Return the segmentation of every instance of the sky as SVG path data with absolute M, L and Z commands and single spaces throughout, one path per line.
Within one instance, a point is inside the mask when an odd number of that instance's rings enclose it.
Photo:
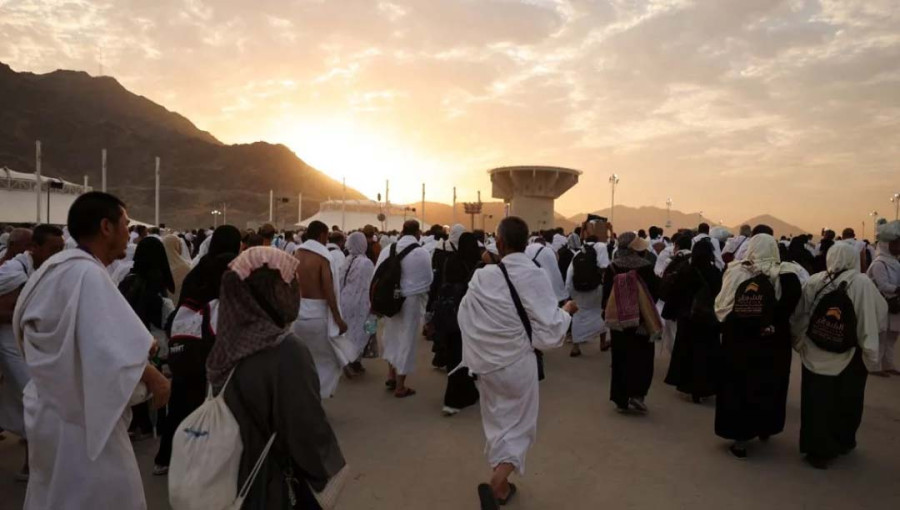
M 664 206 L 668 197 L 678 211 L 698 211 L 731 225 L 766 212 L 808 229 L 871 226 L 871 211 L 894 218 L 889 196 L 900 191 L 900 3 L 896 0 L 288 0 L 115 0 L 0 0 L 0 59 L 18 71 L 45 72 L 65 68 L 115 76 L 127 88 L 184 115 L 225 143 L 282 142 L 308 163 L 374 198 L 391 179 L 391 202 L 418 201 L 425 181 L 427 200 L 450 202 L 454 185 L 460 202 L 491 197 L 488 168 L 516 164 L 566 166 L 584 171 L 579 184 L 557 201 L 557 211 L 570 215 L 610 206 L 610 174 L 618 174 L 617 204 Z

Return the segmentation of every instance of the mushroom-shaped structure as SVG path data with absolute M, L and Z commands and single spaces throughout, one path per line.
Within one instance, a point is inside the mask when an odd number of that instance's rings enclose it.
M 554 215 L 554 200 L 577 184 L 581 171 L 567 168 L 546 166 L 509 166 L 489 170 L 492 184 L 492 197 L 501 199 L 510 204 L 510 214 L 524 219 L 532 231 L 551 229 L 555 226 Z

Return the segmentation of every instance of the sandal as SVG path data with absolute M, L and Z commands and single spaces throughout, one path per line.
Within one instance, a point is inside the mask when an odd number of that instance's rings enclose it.
M 498 498 L 497 500 L 500 505 L 503 506 L 507 505 L 508 503 L 513 497 L 516 494 L 517 490 L 516 486 L 512 483 L 509 483 L 510 489 L 508 494 L 506 498 L 500 499 Z
M 406 398 L 412 396 L 416 394 L 416 391 L 410 388 L 405 388 L 403 392 L 399 393 L 394 393 L 394 397 L 397 398 Z
M 495 496 L 491 487 L 489 484 L 483 483 L 478 486 L 478 493 L 481 506 L 481 510 L 498 510 L 499 506 Z

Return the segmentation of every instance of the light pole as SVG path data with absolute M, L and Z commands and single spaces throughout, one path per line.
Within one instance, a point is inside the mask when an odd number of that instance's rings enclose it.
M 900 220 L 900 193 L 894 193 L 891 198 L 891 202 L 895 204 L 895 220 Z
M 224 214 L 220 211 L 218 210 L 214 210 L 210 212 L 213 215 L 214 219 L 214 228 L 218 226 L 218 216 Z
M 667 213 L 666 229 L 667 228 L 671 228 L 672 225 L 671 220 L 671 207 L 673 203 L 671 197 L 670 197 L 666 199 Z
M 611 200 L 610 223 L 614 224 L 614 217 L 615 195 L 615 189 L 620 180 L 619 176 L 615 173 L 610 176 L 609 181 L 611 185 Z
M 872 212 L 868 214 L 873 218 L 873 234 L 876 238 L 877 236 L 877 230 L 879 213 L 876 211 L 872 211 Z M 863 232 L 863 237 L 865 237 L 865 232 Z
M 703 210 L 700 210 L 698 213 L 698 225 L 703 222 L 703 216 L 702 218 L 703 212 Z

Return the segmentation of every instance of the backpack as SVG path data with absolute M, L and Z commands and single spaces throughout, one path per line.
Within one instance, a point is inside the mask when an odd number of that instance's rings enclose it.
M 415 249 L 420 247 L 417 243 L 411 245 L 398 254 L 396 250 L 396 244 L 392 244 L 388 258 L 376 269 L 370 289 L 372 310 L 379 315 L 387 317 L 392 317 L 401 311 L 405 298 L 401 292 L 402 260 Z
M 170 506 L 175 510 L 239 510 L 243 503 L 270 450 L 275 438 L 273 433 L 239 492 L 237 483 L 243 447 L 239 424 L 225 402 L 224 396 L 225 390 L 234 372 L 233 368 L 218 396 L 213 396 L 211 384 L 204 403 L 181 422 L 174 436 L 168 481 Z
M 847 294 L 848 282 L 842 282 L 837 288 L 826 294 L 817 303 L 811 315 L 806 335 L 819 348 L 826 351 L 836 353 L 844 353 L 858 345 L 857 326 L 857 317 L 853 303 Z M 816 298 L 829 285 L 827 284 L 816 294 Z M 832 281 L 839 275 L 835 274 Z
M 591 245 L 585 245 L 584 249 L 575 256 L 572 262 L 573 274 L 573 286 L 575 290 L 582 292 L 588 292 L 596 289 L 602 284 L 602 272 L 597 266 L 597 256 L 595 248 Z
M 763 272 L 745 281 L 739 285 L 735 295 L 735 300 L 731 316 L 736 320 L 738 330 L 751 335 L 764 334 L 766 330 L 773 325 L 776 305 L 775 289 L 768 276 Z

